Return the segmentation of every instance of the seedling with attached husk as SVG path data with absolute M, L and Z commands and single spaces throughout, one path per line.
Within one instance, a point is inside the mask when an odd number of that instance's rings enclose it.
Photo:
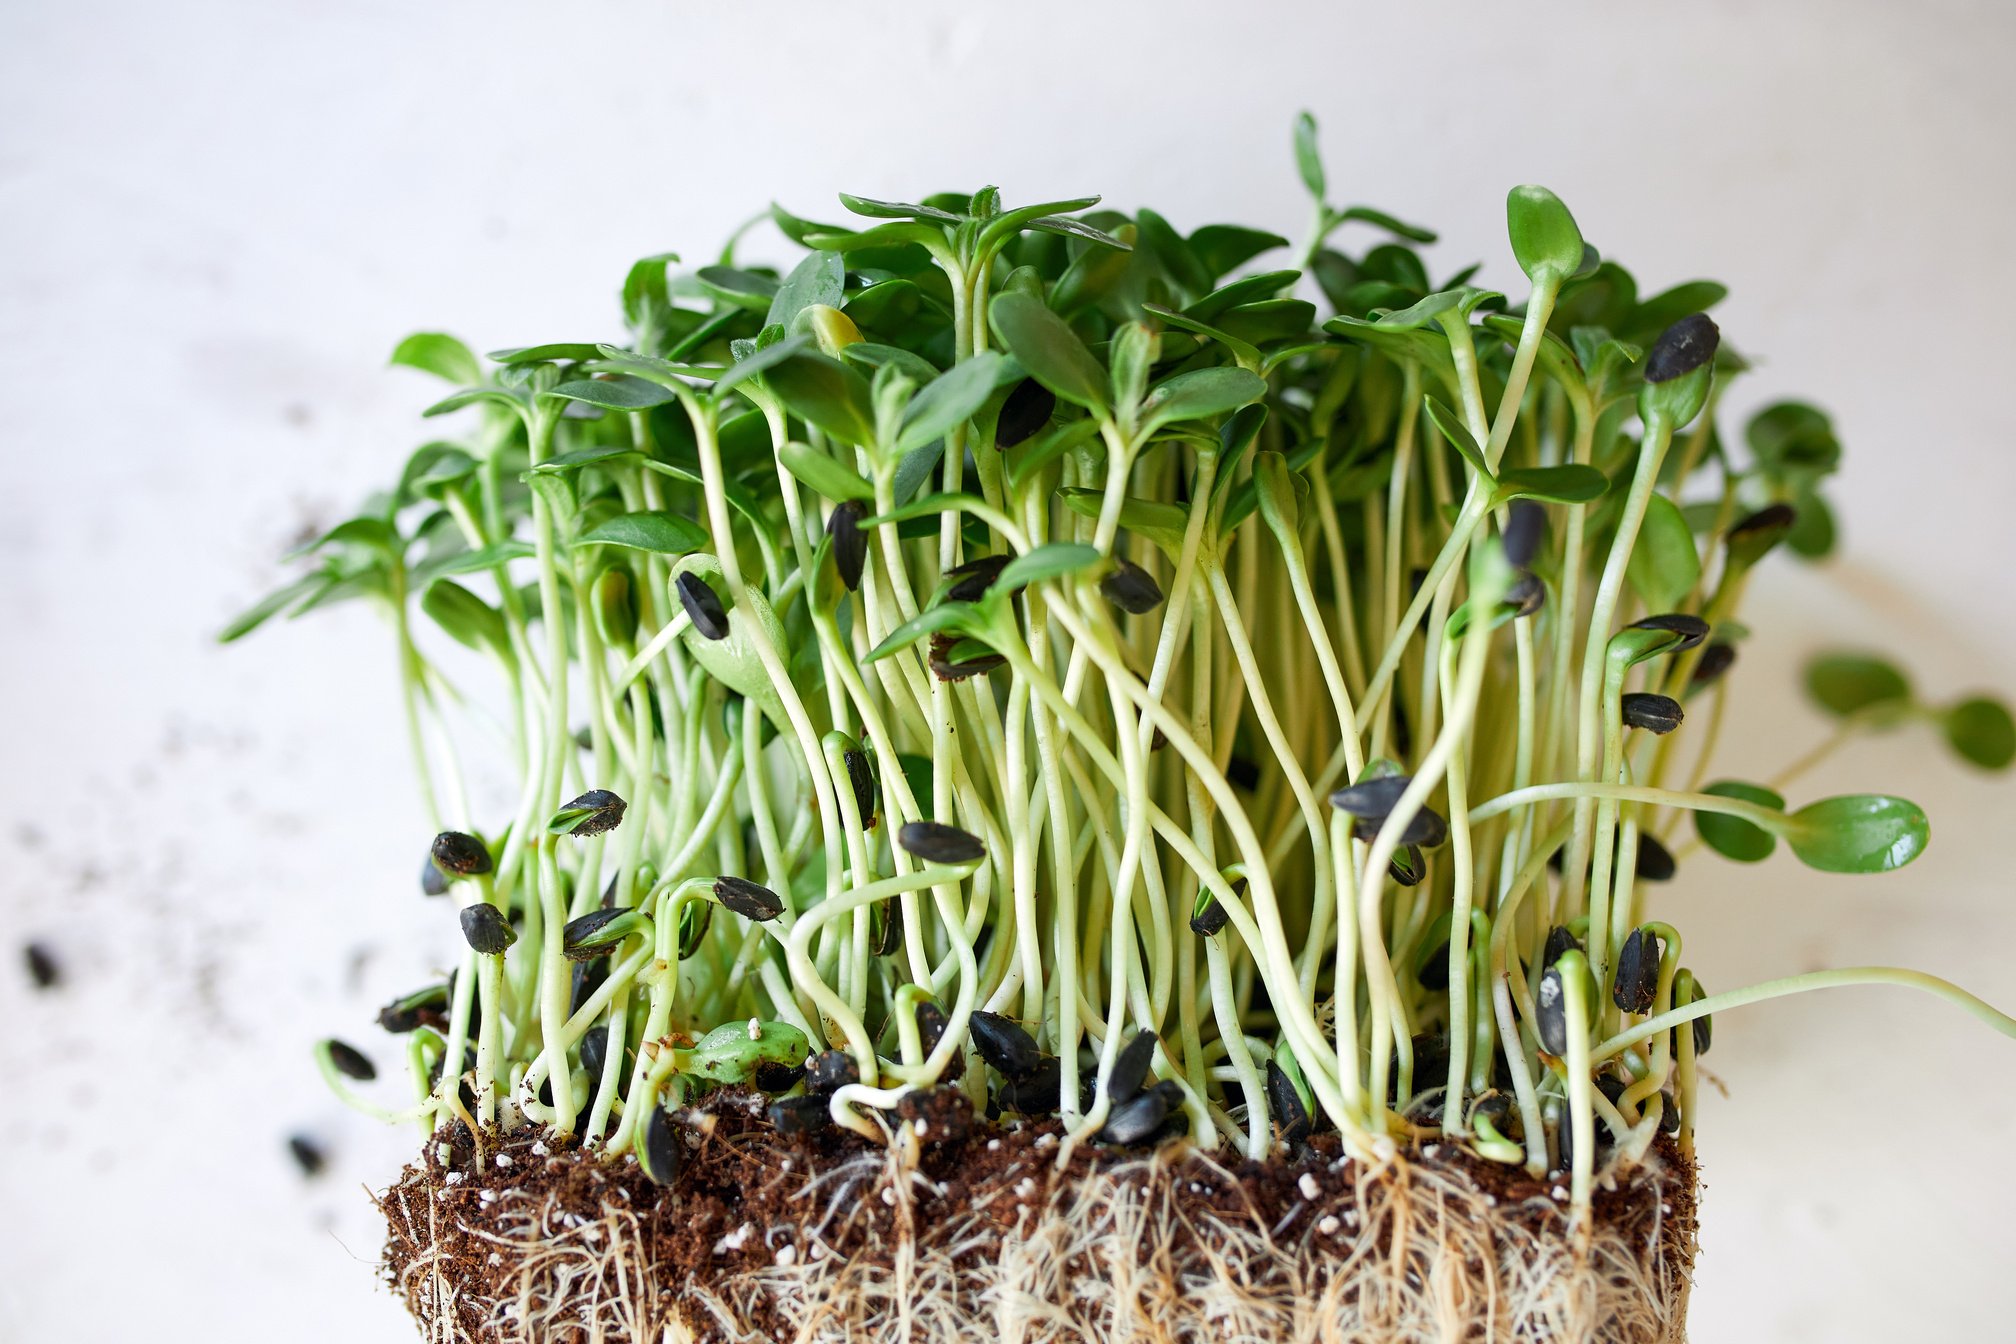
M 1513 188 L 1506 213 L 1522 298 L 1429 278 L 1422 231 L 1374 209 L 1333 207 L 1306 117 L 1295 140 L 1317 225 L 1291 269 L 1273 233 L 1106 210 L 1090 195 L 1009 209 L 994 189 L 903 204 L 842 197 L 858 225 L 771 216 L 804 254 L 788 268 L 646 257 L 623 283 L 624 339 L 472 353 L 444 334 L 412 336 L 392 357 L 457 387 L 427 412 L 459 428 L 414 452 L 393 488 L 305 549 L 310 569 L 226 631 L 360 597 L 388 612 L 431 843 L 426 886 L 454 897 L 467 946 L 454 979 L 387 1008 L 383 1024 L 408 1034 L 414 1104 L 363 1104 L 433 1132 L 532 1128 L 676 1180 L 682 1117 L 717 1088 L 756 1086 L 787 1134 L 835 1123 L 879 1142 L 929 1088 L 1008 1115 L 1057 1115 L 1070 1152 L 1186 1139 L 1264 1160 L 1334 1128 L 1344 1155 L 1377 1163 L 1429 1137 L 1538 1177 L 1564 1170 L 1571 1214 L 1586 1233 L 1599 1162 L 1640 1162 L 1664 1129 L 1689 1154 L 1711 1015 L 1784 993 L 1866 982 L 1929 989 L 2013 1036 L 2016 1022 L 1939 979 L 1888 968 L 1830 971 L 1709 995 L 1683 963 L 1679 930 L 1648 917 L 1645 883 L 1785 848 L 1824 872 L 1877 873 L 1909 864 L 1929 838 L 1915 805 L 1869 792 L 1787 802 L 1830 743 L 1769 785 L 1704 781 L 1733 685 L 1743 588 L 1769 551 L 1825 555 L 1834 533 L 1819 491 L 1840 455 L 1825 415 L 1798 402 L 1767 407 L 1734 440 L 1716 432 L 1720 393 L 1746 367 L 1707 315 L 1723 289 L 1700 281 L 1645 298 L 1545 188 Z M 1815 663 L 1808 685 L 1847 733 L 1929 718 L 1975 766 L 2007 768 L 2016 738 L 1998 701 L 1922 706 L 1899 671 L 1861 655 Z M 507 816 L 472 814 L 461 752 L 469 658 L 488 664 L 520 802 Z M 331 1041 L 320 1059 L 344 1096 L 374 1075 L 362 1053 Z M 453 665 L 432 649 L 429 624 L 471 652 Z

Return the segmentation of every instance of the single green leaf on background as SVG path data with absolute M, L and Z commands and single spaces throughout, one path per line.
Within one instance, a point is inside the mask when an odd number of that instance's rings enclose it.
M 428 585 L 421 598 L 421 608 L 441 629 L 466 647 L 479 651 L 505 649 L 509 643 L 502 615 L 466 588 L 442 577 Z
M 1137 245 L 1156 261 L 1173 284 L 1190 296 L 1202 296 L 1212 289 L 1214 277 L 1193 252 L 1188 243 L 1161 214 L 1151 209 L 1143 208 L 1136 213 Z
M 1674 611 L 1693 590 L 1700 578 L 1701 566 L 1694 538 L 1679 507 L 1664 495 L 1651 494 L 1641 526 L 1627 565 L 1627 578 L 1649 611 Z
M 930 608 L 900 625 L 864 657 L 863 663 L 872 663 L 901 650 L 928 635 L 944 631 L 965 631 L 979 618 L 976 604 L 964 602 L 949 602 Z
M 1905 673 L 1887 661 L 1870 655 L 1854 653 L 1834 653 L 1815 658 L 1805 668 L 1803 680 L 1808 695 L 1821 707 L 1833 715 L 1844 717 L 1875 706 L 1887 704 L 1908 705 L 1912 698 L 1912 689 Z
M 1394 235 L 1417 243 L 1432 244 L 1438 240 L 1438 234 L 1433 230 L 1403 221 L 1387 212 L 1366 206 L 1351 206 L 1336 214 L 1335 221 L 1339 224 L 1355 221 L 1370 224 Z
M 707 532 L 696 522 L 679 514 L 660 510 L 621 514 L 606 520 L 580 537 L 577 544 L 582 545 L 594 543 L 614 545 L 661 554 L 682 555 L 704 549 L 710 540 Z
M 626 375 L 607 378 L 573 380 L 559 384 L 547 395 L 606 409 L 627 412 L 645 410 L 676 400 L 676 393 L 658 384 Z
M 1270 232 L 1231 224 L 1213 224 L 1200 227 L 1189 236 L 1189 246 L 1198 259 L 1214 277 L 1221 277 L 1263 253 L 1292 245 L 1286 237 Z
M 1016 372 L 999 352 L 987 351 L 959 363 L 920 388 L 906 407 L 895 445 L 897 453 L 908 453 L 946 435 L 976 414 L 1006 375 Z
M 1180 421 L 1206 419 L 1225 414 L 1261 399 L 1267 392 L 1266 381 L 1253 372 L 1239 367 L 1221 366 L 1177 374 L 1155 385 L 1142 404 L 1142 424 L 1149 427 Z
M 1966 761 L 1982 769 L 1997 771 L 2008 768 L 2016 759 L 2016 722 L 2006 704 L 1987 696 L 1975 696 L 1960 701 L 1941 713 L 1940 722 L 1943 733 L 1951 748 Z
M 734 307 L 757 313 L 767 313 L 781 287 L 780 282 L 768 276 L 728 266 L 713 265 L 700 268 L 693 276 L 708 294 Z
M 1129 495 L 1119 505 L 1119 525 L 1128 531 L 1153 541 L 1167 549 L 1179 548 L 1182 542 L 1188 518 L 1187 512 L 1176 505 Z M 1101 516 L 1105 503 L 1105 491 L 1067 486 L 1059 490 L 1058 495 L 1066 506 L 1079 515 L 1095 520 Z
M 826 499 L 838 502 L 848 500 L 873 502 L 873 488 L 855 472 L 835 459 L 803 443 L 793 440 L 778 448 L 778 459 L 795 479 Z
M 843 192 L 838 194 L 841 204 L 852 213 L 871 218 L 894 220 L 929 220 L 956 225 L 962 222 L 961 216 L 932 206 L 878 200 Z
M 1100 553 L 1091 546 L 1077 543 L 1053 542 L 1035 548 L 1012 561 L 1002 570 L 990 592 L 1003 593 L 1022 587 L 1075 573 L 1102 560 Z
M 312 594 L 319 587 L 328 581 L 328 577 L 323 571 L 317 571 L 273 591 L 231 621 L 217 636 L 219 643 L 229 643 L 241 638 L 296 602 Z
M 1424 394 L 1424 406 L 1431 422 L 1442 435 L 1486 481 L 1493 479 L 1485 460 L 1483 452 L 1461 420 L 1457 412 L 1432 394 Z
M 1808 805 L 1791 814 L 1786 840 L 1805 864 L 1821 871 L 1844 873 L 1881 873 L 1901 868 L 1915 859 L 1929 843 L 1929 823 L 1921 808 L 1907 800 L 1885 795 L 1864 794 L 1829 798 Z
M 611 462 L 615 460 L 641 456 L 639 450 L 627 444 L 607 443 L 567 451 L 550 458 L 526 472 L 527 477 L 543 475 L 564 475 L 588 466 Z
M 1041 300 L 1017 291 L 998 295 L 989 304 L 989 321 L 997 336 L 1028 373 L 1063 398 L 1102 416 L 1108 413 L 1107 374 L 1076 334 Z
M 1559 285 L 1583 268 L 1585 242 L 1569 209 L 1551 190 L 1535 185 L 1514 186 L 1507 198 L 1508 231 L 1517 263 L 1536 285 L 1549 282 Z
M 474 387 L 465 389 L 426 408 L 422 413 L 423 417 L 433 417 L 442 415 L 476 404 L 501 405 L 521 414 L 526 412 L 525 399 L 519 394 L 495 388 Z
M 844 290 L 845 260 L 840 254 L 831 252 L 811 252 L 794 268 L 777 290 L 768 309 L 765 325 L 777 324 L 788 328 L 799 312 L 812 305 L 817 304 L 838 308 L 841 304 Z
M 627 322 L 633 327 L 642 326 L 653 305 L 663 305 L 669 302 L 666 275 L 667 265 L 679 261 L 678 254 L 665 252 L 641 258 L 633 264 L 626 276 L 622 293 L 623 308 Z
M 458 387 L 481 382 L 483 375 L 479 360 L 462 341 L 446 333 L 420 332 L 408 336 L 396 346 L 388 362 L 429 373 Z
M 496 350 L 488 353 L 486 357 L 501 365 L 512 366 L 544 362 L 577 362 L 598 358 L 601 347 L 594 343 L 559 342 Z
M 1702 841 L 1717 853 L 1737 862 L 1754 863 L 1769 857 L 1778 843 L 1775 835 L 1747 820 L 1725 814 L 1697 810 L 1693 813 L 1696 830 Z M 1702 792 L 1782 811 L 1785 805 L 1783 797 L 1768 788 L 1738 781 L 1722 781 L 1707 786 Z
M 1517 499 L 1526 498 L 1555 503 L 1576 504 L 1592 502 L 1608 492 L 1610 480 L 1596 469 L 1582 464 L 1563 464 L 1546 467 L 1506 468 L 1497 477 L 1498 487 L 1490 502 L 1493 509 Z
M 436 559 L 431 559 L 413 568 L 412 581 L 415 586 L 422 586 L 436 578 L 460 575 L 488 570 L 513 560 L 531 558 L 537 554 L 535 548 L 528 543 L 516 540 L 507 540 L 476 549 L 461 551 Z
M 872 395 L 867 380 L 850 367 L 814 350 L 798 350 L 768 369 L 765 383 L 793 414 L 845 443 L 864 446 L 874 442 L 875 424 Z
M 1305 110 L 1297 115 L 1294 131 L 1294 152 L 1299 175 L 1310 196 L 1321 206 L 1326 196 L 1327 182 L 1318 144 L 1317 124 L 1312 114 Z

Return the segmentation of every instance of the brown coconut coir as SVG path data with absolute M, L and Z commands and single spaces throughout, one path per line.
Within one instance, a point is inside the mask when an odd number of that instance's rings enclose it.
M 1258 1164 L 1173 1144 L 1154 1154 L 1078 1146 L 1060 1169 L 1061 1129 L 1055 1120 L 1000 1125 L 974 1120 L 961 1104 L 885 1146 L 836 1130 L 785 1138 L 763 1118 L 761 1097 L 724 1091 L 684 1115 L 688 1143 L 672 1185 L 654 1185 L 634 1162 L 541 1141 L 534 1131 L 475 1139 L 461 1128 L 414 1165 L 378 1200 L 390 1223 L 384 1270 L 430 1341 L 581 1344 L 992 1340 L 1004 1344 L 1062 1341 L 1615 1341 L 1681 1341 L 1695 1237 L 1694 1169 L 1663 1136 L 1643 1164 L 1600 1181 L 1586 1250 L 1572 1237 L 1563 1185 L 1429 1141 L 1379 1163 L 1342 1158 L 1336 1135 L 1319 1136 L 1292 1155 Z

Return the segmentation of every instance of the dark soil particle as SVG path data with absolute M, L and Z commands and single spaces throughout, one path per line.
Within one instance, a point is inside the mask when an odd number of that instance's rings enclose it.
M 475 1142 L 463 1126 L 448 1132 L 377 1201 L 391 1225 L 381 1268 L 424 1325 L 433 1313 L 419 1291 L 437 1273 L 453 1282 L 461 1337 L 503 1344 L 523 1338 L 486 1309 L 519 1297 L 519 1258 L 493 1254 L 514 1235 L 500 1224 L 498 1210 L 546 1207 L 571 1226 L 598 1220 L 613 1207 L 633 1217 L 658 1269 L 662 1315 L 673 1314 L 685 1288 L 775 1266 L 784 1247 L 801 1263 L 809 1254 L 882 1259 L 892 1256 L 904 1225 L 925 1241 L 934 1227 L 973 1212 L 1011 1235 L 1025 1206 L 1044 1203 L 1055 1186 L 1143 1156 L 1146 1150 L 1081 1144 L 1061 1173 L 1056 1161 L 1063 1126 L 1054 1118 L 992 1123 L 978 1116 L 957 1089 L 942 1086 L 910 1099 L 901 1122 L 917 1128 L 919 1180 L 908 1211 L 881 1197 L 882 1167 L 859 1163 L 858 1176 L 832 1178 L 835 1169 L 877 1150 L 857 1135 L 833 1127 L 782 1135 L 766 1115 L 772 1099 L 744 1089 L 723 1089 L 677 1115 L 684 1147 L 670 1185 L 653 1185 L 632 1156 L 613 1160 L 544 1138 L 535 1126 Z M 1176 1160 L 1171 1186 L 1181 1215 L 1175 1225 L 1193 1231 L 1216 1217 L 1238 1224 L 1265 1223 L 1275 1237 L 1304 1239 L 1359 1225 L 1354 1179 L 1338 1175 L 1339 1137 L 1322 1133 L 1261 1164 L 1226 1151 Z M 1696 1188 L 1693 1169 L 1669 1136 L 1659 1137 L 1648 1160 L 1659 1181 L 1621 1180 L 1594 1193 L 1595 1222 L 1644 1246 L 1655 1241 L 1681 1267 L 1692 1263 Z M 1490 1198 L 1502 1220 L 1552 1238 L 1566 1235 L 1565 1175 L 1529 1178 L 1522 1168 L 1485 1161 L 1452 1144 L 1418 1143 L 1388 1179 L 1406 1180 L 1406 1167 L 1427 1167 Z M 759 1301 L 750 1325 L 765 1339 L 789 1338 L 785 1319 Z M 702 1342 L 733 1340 L 702 1311 L 684 1316 Z M 992 1258 L 1000 1245 L 969 1235 L 961 1257 Z M 543 1337 L 573 1343 L 567 1326 Z M 1340 1258 L 1349 1252 L 1349 1231 L 1337 1245 Z M 435 1263 L 409 1275 L 431 1253 Z

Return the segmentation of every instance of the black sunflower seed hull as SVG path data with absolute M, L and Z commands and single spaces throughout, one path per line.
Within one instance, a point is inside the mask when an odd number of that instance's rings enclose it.
M 582 1009 L 607 980 L 609 967 L 607 955 L 576 963 L 572 969 L 570 979 L 570 1015 Z
M 1158 1089 L 1141 1093 L 1113 1107 L 1104 1126 L 1097 1136 L 1101 1142 L 1116 1146 L 1138 1146 L 1154 1139 L 1169 1116 L 1169 1105 L 1166 1095 Z
M 358 1050 L 342 1041 L 331 1039 L 327 1044 L 330 1059 L 337 1071 L 354 1080 L 368 1082 L 374 1080 L 378 1074 L 374 1064 Z
M 420 875 L 420 888 L 423 896 L 434 897 L 443 895 L 448 891 L 449 881 L 430 851 L 422 865 Z
M 1570 950 L 1582 951 L 1582 945 L 1570 929 L 1564 926 L 1554 926 L 1550 930 L 1545 941 L 1542 962 L 1542 970 L 1550 969 L 1563 953 Z
M 1101 579 L 1099 585 L 1102 595 L 1117 608 L 1130 615 L 1145 615 L 1164 603 L 1165 596 L 1159 585 L 1148 572 L 1130 561 L 1122 559 L 1118 561 L 1115 569 Z
M 1651 835 L 1641 832 L 1638 837 L 1635 870 L 1635 874 L 1639 879 L 1652 882 L 1664 882 L 1672 880 L 1677 872 L 1677 863 L 1671 852 L 1659 841 Z
M 570 921 L 563 930 L 563 954 L 569 961 L 584 962 L 607 953 L 620 943 L 625 935 L 620 931 L 611 934 L 609 927 L 633 913 L 624 906 L 610 909 L 598 909 Z
M 496 907 L 485 901 L 462 908 L 459 915 L 460 925 L 466 942 L 471 949 L 483 955 L 499 955 L 516 942 L 517 934 Z
M 608 1028 L 603 1026 L 596 1026 L 585 1032 L 578 1045 L 579 1057 L 582 1066 L 591 1079 L 599 1079 L 603 1073 L 607 1058 L 608 1040 Z
M 611 791 L 604 789 L 593 789 L 564 804 L 562 813 L 585 813 L 573 826 L 570 833 L 577 837 L 587 837 L 608 832 L 620 824 L 627 809 L 626 801 Z
M 848 500 L 836 506 L 828 517 L 827 529 L 836 570 L 848 591 L 858 591 L 864 573 L 867 556 L 867 540 L 859 525 L 864 513 L 862 505 L 857 501 Z
M 46 991 L 56 988 L 62 981 L 61 968 L 53 953 L 40 943 L 28 943 L 22 950 L 24 963 L 27 969 L 31 983 L 39 991 Z
M 455 877 L 477 876 L 493 871 L 493 860 L 486 846 L 476 837 L 461 832 L 443 832 L 435 837 L 430 852 L 432 860 L 442 873 Z
M 1680 637 L 1669 651 L 1678 652 L 1693 648 L 1704 640 L 1710 632 L 1709 624 L 1697 616 L 1686 613 L 1666 613 L 1647 617 L 1632 623 L 1628 628 L 1660 630 Z
M 319 1143 L 306 1135 L 293 1135 L 288 1140 L 289 1152 L 303 1176 L 312 1178 L 322 1173 L 328 1163 L 326 1153 Z
M 1055 1057 L 1047 1056 L 1038 1062 L 1037 1067 L 1024 1077 L 1008 1080 L 995 1090 L 995 1100 L 1002 1111 L 1029 1115 L 1055 1114 L 1061 1102 L 1061 1064 Z
M 1199 894 L 1188 924 L 1193 932 L 1202 937 L 1212 937 L 1222 931 L 1229 921 L 1229 913 L 1210 891 L 1204 891 Z
M 838 1050 L 829 1050 L 811 1056 L 806 1065 L 805 1083 L 808 1092 L 820 1096 L 829 1095 L 840 1087 L 860 1083 L 861 1076 L 858 1064 L 849 1052 Z
M 1567 1055 L 1569 1040 L 1564 984 L 1558 967 L 1549 967 L 1543 975 L 1536 997 L 1536 1030 L 1542 1047 L 1550 1054 L 1560 1057 Z
M 1425 879 L 1425 861 L 1418 846 L 1407 846 L 1394 856 L 1389 863 L 1389 875 L 1400 885 L 1407 887 L 1417 886 Z
M 675 582 L 675 588 L 683 609 L 695 630 L 707 639 L 716 641 L 726 638 L 729 632 L 728 617 L 718 594 L 707 582 L 691 572 L 680 574 Z
M 1642 729 L 1661 735 L 1671 732 L 1681 725 L 1685 714 L 1678 701 L 1661 694 L 1641 692 L 1632 692 L 1622 695 L 1620 705 L 1621 720 L 1625 727 Z
M 657 1185 L 670 1185 L 676 1177 L 680 1155 L 680 1140 L 671 1118 L 662 1107 L 654 1106 L 646 1120 L 638 1155 L 645 1174 Z
M 1519 500 L 1510 506 L 1502 540 L 1505 558 L 1514 568 L 1524 570 L 1531 565 L 1546 530 L 1546 511 L 1538 504 L 1530 500 Z
M 915 1009 L 915 1019 L 923 1052 L 927 1057 L 936 1051 L 948 1027 L 948 1020 L 939 1005 L 927 999 L 919 1002 Z M 942 1076 L 946 1081 L 962 1076 L 964 1067 L 963 1053 L 954 1052 Z
M 1148 1077 L 1158 1038 L 1153 1031 L 1143 1030 L 1130 1039 L 1120 1051 L 1107 1081 L 1108 1096 L 1116 1104 L 1127 1101 L 1140 1092 Z
M 897 832 L 897 844 L 911 855 L 928 863 L 955 865 L 979 861 L 985 857 L 985 847 L 978 837 L 958 828 L 934 821 L 918 821 L 904 824 Z
M 757 1089 L 768 1094 L 780 1094 L 789 1090 L 804 1076 L 804 1066 L 787 1064 L 780 1061 L 766 1060 L 758 1063 L 753 1075 L 753 1082 Z
M 846 772 L 862 827 L 866 829 L 873 829 L 876 823 L 876 807 L 877 797 L 874 775 L 865 752 L 849 749 L 843 755 Z
M 1713 360 L 1719 346 L 1719 328 L 1706 314 L 1696 313 L 1680 319 L 1667 328 L 1655 342 L 1645 361 L 1643 375 L 1646 382 L 1656 384 L 1683 376 Z
M 991 673 L 1007 664 L 1006 657 L 991 652 L 953 660 L 952 651 L 966 641 L 961 636 L 939 633 L 930 637 L 926 664 L 937 679 L 949 683 L 955 683 Z
M 1277 1137 L 1290 1145 L 1299 1144 L 1308 1138 L 1311 1127 L 1310 1118 L 1299 1094 L 1288 1075 L 1272 1058 L 1267 1063 L 1265 1093 Z
M 770 1104 L 767 1114 L 771 1124 L 780 1134 L 791 1135 L 816 1133 L 830 1127 L 832 1123 L 828 1100 L 825 1096 L 806 1095 L 781 1098 Z
M 1042 1058 L 1035 1039 L 1017 1023 L 1003 1016 L 982 1010 L 973 1013 L 969 1019 L 969 1032 L 975 1048 L 985 1062 L 1008 1078 L 1023 1078 L 1034 1072 Z
M 996 423 L 995 447 L 1001 450 L 1012 448 L 1026 441 L 1046 426 L 1055 412 L 1056 395 L 1034 378 L 1025 378 L 1008 394 Z
M 1738 652 L 1733 645 L 1721 642 L 1709 643 L 1703 650 L 1690 677 L 1690 686 L 1705 686 L 1713 683 L 1726 674 L 1736 661 Z
M 746 919 L 760 923 L 776 919 L 783 913 L 784 904 L 780 896 L 769 888 L 737 876 L 722 876 L 713 884 L 716 898 L 724 908 Z
M 904 916 L 900 898 L 876 902 L 870 909 L 869 952 L 873 957 L 892 957 L 902 946 L 904 941 Z
M 1658 939 L 1641 928 L 1633 930 L 1627 937 L 1620 951 L 1612 986 L 1613 1000 L 1620 1009 L 1628 1013 L 1640 1014 L 1649 1011 L 1656 1001 L 1660 964 L 1660 948 Z
M 950 602 L 973 602 L 985 595 L 1011 560 L 1007 554 L 981 557 L 964 563 L 948 571 L 946 577 L 955 580 L 945 594 L 945 599 Z

